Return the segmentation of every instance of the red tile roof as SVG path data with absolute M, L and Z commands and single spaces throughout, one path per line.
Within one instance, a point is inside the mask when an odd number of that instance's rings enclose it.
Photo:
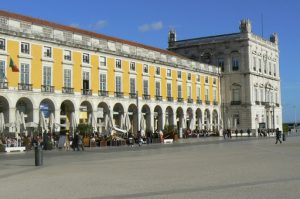
M 181 56 L 173 52 L 166 50 L 149 46 L 131 41 L 126 40 L 97 33 L 73 27 L 63 25 L 35 18 L 18 14 L 13 13 L 1 10 L 0 11 L 0 16 L 2 16 L 19 20 L 28 22 L 37 25 L 52 27 L 52 28 L 60 30 L 69 31 L 71 32 L 89 36 L 92 37 L 117 42 L 130 45 L 155 51 L 166 54 L 180 57 Z

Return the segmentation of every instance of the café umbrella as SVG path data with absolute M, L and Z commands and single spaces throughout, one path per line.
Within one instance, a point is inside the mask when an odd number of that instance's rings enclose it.
M 140 128 L 141 136 L 145 136 L 145 130 L 146 124 L 144 123 L 146 123 L 144 118 L 143 114 L 142 114 L 140 122 Z
M 25 116 L 23 112 L 21 112 L 20 117 L 20 124 L 21 122 L 20 126 L 22 127 L 23 133 L 24 131 L 26 136 L 27 136 L 26 125 L 25 120 Z
M 75 132 L 77 126 L 77 122 L 76 119 L 75 114 L 73 111 L 70 116 L 70 132 L 71 130 L 73 137 Z
M 44 115 L 42 111 L 40 111 L 39 114 L 39 126 L 42 132 L 43 133 L 46 129 L 46 125 L 47 127 Z
M 55 120 L 54 115 L 52 112 L 49 117 L 49 123 L 48 124 L 49 128 L 49 132 L 52 133 L 53 133 L 55 126 Z
M 0 116 L 0 134 L 3 133 L 5 127 L 4 116 L 4 115 L 1 111 Z

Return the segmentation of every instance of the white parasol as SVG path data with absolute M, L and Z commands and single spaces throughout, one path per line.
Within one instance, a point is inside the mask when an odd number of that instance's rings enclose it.
M 49 132 L 52 134 L 54 130 L 55 126 L 55 120 L 54 115 L 52 112 L 49 117 L 49 123 L 48 124 L 49 128 Z
M 93 130 L 93 131 L 97 131 L 97 123 L 93 113 L 90 113 L 89 116 L 89 120 L 88 120 L 90 125 L 92 126 Z
M 41 128 L 42 132 L 43 134 L 44 132 L 45 131 L 47 126 L 46 123 L 44 115 L 42 111 L 40 111 L 39 114 L 39 127 Z
M 192 130 L 194 129 L 194 120 L 195 119 L 191 118 L 189 124 L 189 129 Z
M 15 137 L 18 138 L 18 134 L 20 133 L 21 122 L 21 118 L 18 110 L 16 110 L 15 123 Z
M 4 131 L 5 125 L 4 116 L 4 115 L 1 111 L 0 116 L 0 133 L 3 133 Z
M 25 120 L 25 116 L 23 112 L 22 111 L 20 115 L 20 120 L 23 133 L 24 131 L 26 136 L 27 136 L 26 125 Z
M 198 117 L 198 127 L 200 131 L 202 128 L 202 122 L 201 117 Z
M 182 119 L 182 125 L 181 123 L 182 127 L 181 125 L 182 129 L 184 129 L 186 128 L 186 120 L 183 116 Z
M 70 116 L 70 130 L 72 133 L 74 137 L 74 134 L 77 126 L 77 122 L 76 119 L 75 114 L 73 111 Z
M 140 128 L 141 136 L 145 136 L 145 129 L 146 125 L 145 122 L 146 124 L 145 119 L 142 113 L 140 123 Z
M 128 132 L 131 128 L 131 124 L 128 112 L 125 117 L 125 130 Z

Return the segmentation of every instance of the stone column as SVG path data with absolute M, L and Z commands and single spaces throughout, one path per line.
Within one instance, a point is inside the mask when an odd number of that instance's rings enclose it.
M 9 109 L 9 119 L 8 123 L 12 123 L 15 122 L 16 108 L 14 107 L 10 108 Z M 13 132 L 14 130 L 14 128 L 13 127 L 9 127 L 9 132 Z

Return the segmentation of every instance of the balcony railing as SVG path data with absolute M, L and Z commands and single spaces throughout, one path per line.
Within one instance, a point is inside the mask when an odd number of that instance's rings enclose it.
M 205 103 L 206 105 L 210 105 L 210 101 L 208 100 L 206 100 Z
M 162 101 L 162 96 L 157 95 L 155 96 L 157 101 Z
M 260 101 L 255 101 L 256 106 L 257 105 L 260 105 Z
M 41 85 L 41 92 L 46 92 L 53 93 L 54 91 L 55 86 L 54 88 L 54 86 L 46 85 Z
M 23 90 L 32 91 L 32 84 L 19 83 L 18 86 L 18 90 Z
M 92 90 L 90 89 L 81 89 L 81 94 L 84 95 L 92 95 Z
M 123 98 L 123 92 L 115 92 L 115 97 L 122 98 Z
M 0 80 L 0 89 L 8 89 L 8 82 L 1 82 Z
M 150 100 L 150 95 L 147 94 L 143 94 L 143 99 L 146 100 Z
M 70 94 L 74 94 L 74 88 L 66 87 L 62 87 L 62 93 Z
M 217 101 L 213 101 L 214 106 L 215 105 L 218 105 L 218 102 Z
M 198 99 L 197 100 L 197 104 L 202 104 L 202 100 Z
M 241 101 L 231 101 L 231 105 L 241 105 Z
M 174 98 L 173 97 L 169 97 L 168 95 L 167 99 L 168 100 L 166 101 L 173 102 Z
M 108 91 L 100 90 L 98 92 L 99 97 L 100 96 L 102 96 L 107 97 L 108 95 Z
M 130 97 L 130 98 L 135 99 L 137 98 L 136 93 L 129 93 Z
M 177 102 L 184 102 L 184 99 L 180 97 L 181 98 L 177 98 Z
M 192 98 L 188 98 L 187 102 L 189 103 L 193 103 L 193 99 Z

